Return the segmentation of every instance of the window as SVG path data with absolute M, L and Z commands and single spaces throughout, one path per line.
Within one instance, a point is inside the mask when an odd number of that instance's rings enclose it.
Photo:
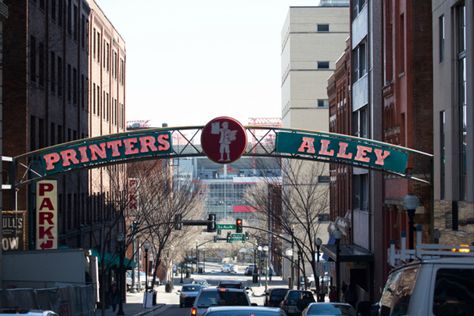
M 94 27 L 93 32 L 93 44 L 92 42 L 93 46 L 93 59 L 95 59 L 96 55 L 96 30 Z
M 444 49 L 445 43 L 445 19 L 444 15 L 443 15 L 439 17 L 439 62 L 442 62 L 444 58 L 444 53 L 445 47 Z
M 50 144 L 51 146 L 56 144 L 55 134 L 56 130 L 55 130 L 56 128 L 54 123 L 51 123 L 50 132 Z
M 318 98 L 317 103 L 318 108 L 328 108 L 329 106 L 329 104 L 328 99 L 319 99 Z
M 30 118 L 30 147 L 31 151 L 34 151 L 36 148 L 36 134 L 37 136 L 36 127 L 36 121 L 35 116 L 31 115 Z
M 353 8 L 353 14 L 354 18 L 361 12 L 365 4 L 366 0 L 354 0 L 353 2 L 352 0 Z
M 72 8 L 71 4 L 71 0 L 68 0 L 67 9 L 66 7 L 67 13 L 67 31 L 71 36 L 72 32 L 72 16 L 71 12 Z
M 58 88 L 58 96 L 61 96 L 63 91 L 63 81 L 62 62 L 62 58 L 58 56 L 57 63 L 57 70 Z
M 317 31 L 320 32 L 329 32 L 329 24 L 317 24 Z
M 73 68 L 73 104 L 76 105 L 78 100 L 77 99 L 78 95 L 77 90 L 78 86 L 77 85 L 77 72 L 76 68 Z
M 459 316 L 462 315 L 474 315 L 474 302 L 472 298 L 474 297 L 474 269 L 468 269 L 442 268 L 437 271 L 433 299 L 433 314 L 438 316 L 445 315 Z
M 96 86 L 94 82 L 93 84 L 93 103 L 92 101 L 93 105 L 92 103 L 93 109 L 93 114 L 96 114 Z
M 445 195 L 445 162 L 446 164 L 445 157 L 445 142 L 446 116 L 445 111 L 441 111 L 440 114 L 440 126 L 439 130 L 440 134 L 440 185 L 440 199 L 444 201 Z
M 55 92 L 56 78 L 56 66 L 55 62 L 56 58 L 54 52 L 50 52 L 50 86 L 51 92 Z
M 79 25 L 78 18 L 78 9 L 77 5 L 74 5 L 73 11 L 74 17 L 74 27 L 73 36 L 74 40 L 78 40 Z
M 46 139 L 45 134 L 45 128 L 44 119 L 40 119 L 38 120 L 39 138 L 39 148 L 41 148 L 45 147 L 45 143 Z
M 44 45 L 41 41 L 38 46 L 39 54 L 39 84 L 42 86 L 44 86 L 45 76 L 45 54 Z
M 62 125 L 59 125 L 58 123 L 57 130 L 58 143 L 62 143 L 64 139 L 63 136 L 63 132 Z
M 317 68 L 320 69 L 329 69 L 329 61 L 318 61 L 317 64 Z
M 459 198 L 464 201 L 467 197 L 467 131 L 468 127 L 467 114 L 467 76 L 466 43 L 466 5 L 463 3 L 456 8 L 457 30 L 457 64 L 458 86 L 459 126 L 459 150 L 460 154 L 459 161 Z
M 30 80 L 32 81 L 36 81 L 36 39 L 34 36 L 30 36 Z
M 71 88 L 72 80 L 71 75 L 72 77 L 71 70 L 71 66 L 69 63 L 67 66 L 67 97 L 68 101 L 71 101 Z
M 51 8 L 51 18 L 54 22 L 56 19 L 56 0 L 51 0 L 50 4 Z
M 365 42 L 363 42 L 356 47 L 353 52 L 353 82 L 355 82 L 361 78 L 367 73 L 366 46 Z
M 85 88 L 84 75 L 81 75 L 81 85 L 80 96 L 81 108 L 84 109 L 85 101 L 85 99 L 87 95 L 85 92 Z
M 63 2 L 65 0 L 58 0 L 58 25 L 61 26 L 63 25 L 63 9 L 64 11 Z
M 45 0 L 41 0 L 39 1 L 40 7 L 40 9 L 43 10 L 45 9 Z
M 84 15 L 82 15 L 81 20 L 81 44 L 82 48 L 85 48 L 85 44 L 86 28 L 86 20 Z
M 414 288 L 417 277 L 418 269 L 417 267 L 411 267 L 392 273 L 389 277 L 386 283 L 381 297 L 380 304 L 381 315 L 407 315 L 409 303 Z
M 399 59 L 398 57 L 399 65 L 399 74 L 401 74 L 405 72 L 405 23 L 404 14 L 400 14 L 399 25 L 399 45 L 398 49 Z

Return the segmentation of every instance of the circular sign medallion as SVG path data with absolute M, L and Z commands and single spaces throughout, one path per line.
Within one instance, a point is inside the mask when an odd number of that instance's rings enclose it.
M 246 149 L 247 139 L 245 128 L 236 120 L 232 118 L 223 116 L 215 118 L 206 124 L 201 133 L 201 143 L 203 151 L 209 159 L 217 163 L 225 164 L 233 162 L 239 159 Z

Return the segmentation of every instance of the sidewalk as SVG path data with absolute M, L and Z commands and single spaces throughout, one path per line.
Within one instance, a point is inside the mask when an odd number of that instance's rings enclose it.
M 159 303 L 151 308 L 144 309 L 143 302 L 144 292 L 132 293 L 127 292 L 126 297 L 126 303 L 123 304 L 123 311 L 125 315 L 130 316 L 134 316 L 145 315 L 160 308 L 164 305 Z M 118 309 L 118 305 L 114 313 L 111 307 L 104 311 L 104 316 L 112 316 L 117 315 Z M 96 316 L 102 315 L 102 311 L 98 308 L 95 313 Z

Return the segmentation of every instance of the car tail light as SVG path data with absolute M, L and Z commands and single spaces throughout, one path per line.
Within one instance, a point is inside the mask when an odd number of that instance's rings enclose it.
M 197 314 L 197 309 L 194 307 L 192 307 L 191 311 L 191 315 L 194 316 L 198 315 Z

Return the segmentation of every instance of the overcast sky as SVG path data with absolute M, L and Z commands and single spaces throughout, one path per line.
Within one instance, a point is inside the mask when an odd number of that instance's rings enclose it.
M 212 118 L 223 115 L 232 116 L 246 125 L 249 117 L 281 117 L 280 93 L 281 79 L 281 31 L 289 6 L 318 4 L 315 0 L 126 0 L 95 0 L 125 40 L 127 52 L 127 89 L 126 93 L 127 120 L 150 119 L 153 126 L 160 126 L 164 121 L 170 126 L 204 125 Z

